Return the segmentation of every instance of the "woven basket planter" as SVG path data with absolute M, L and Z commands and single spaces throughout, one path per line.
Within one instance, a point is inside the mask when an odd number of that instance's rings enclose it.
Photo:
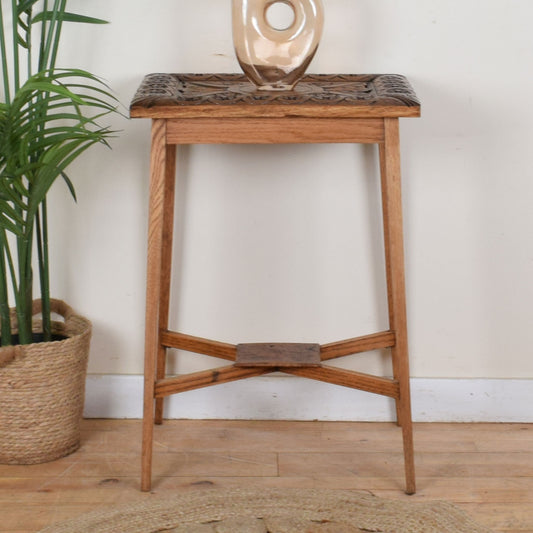
M 82 418 L 85 392 L 85 383 L 91 331 L 91 323 L 83 317 L 77 316 L 69 306 L 58 300 L 51 300 L 52 311 L 63 317 L 64 322 L 53 322 L 53 333 L 67 338 L 63 340 L 0 348 L 0 464 L 33 464 L 51 461 L 74 452 L 80 446 L 80 423 Z M 34 317 L 40 312 L 41 305 L 38 299 L 33 305 L 34 318 L 33 331 L 42 331 L 40 320 Z

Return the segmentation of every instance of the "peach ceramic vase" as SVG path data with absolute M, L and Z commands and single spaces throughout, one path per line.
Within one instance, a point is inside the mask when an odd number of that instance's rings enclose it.
M 323 9 L 321 0 L 232 0 L 233 38 L 237 58 L 245 74 L 260 90 L 291 90 L 305 72 L 317 49 L 323 28 Z

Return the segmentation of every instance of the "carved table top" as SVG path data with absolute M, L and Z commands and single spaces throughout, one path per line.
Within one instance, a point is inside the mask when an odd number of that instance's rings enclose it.
M 330 117 L 346 118 L 369 117 L 420 117 L 420 102 L 405 76 L 391 74 L 379 75 L 325 74 L 312 74 L 304 76 L 292 91 L 259 91 L 243 74 L 149 74 L 144 79 L 131 102 L 130 113 L 133 118 L 265 117 Z

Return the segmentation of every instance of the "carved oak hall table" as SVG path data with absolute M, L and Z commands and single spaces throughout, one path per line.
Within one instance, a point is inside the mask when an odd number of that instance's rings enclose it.
M 420 105 L 406 78 L 398 75 L 306 75 L 293 91 L 280 92 L 258 91 L 241 74 L 151 74 L 144 79 L 131 104 L 131 117 L 152 119 L 145 339 L 144 404 L 141 490 L 148 491 L 151 487 L 153 424 L 163 422 L 163 398 L 173 394 L 278 371 L 391 397 L 395 400 L 398 423 L 402 428 L 407 494 L 415 493 L 415 484 L 406 321 L 399 141 L 399 117 L 420 117 Z M 176 145 L 210 143 L 374 143 L 379 145 L 389 321 L 388 330 L 326 344 L 264 343 L 235 345 L 168 330 L 176 163 Z M 336 368 L 324 363 L 339 357 L 382 348 L 391 348 L 393 378 L 387 378 Z M 170 378 L 166 374 L 166 348 L 174 348 L 224 359 L 234 364 Z

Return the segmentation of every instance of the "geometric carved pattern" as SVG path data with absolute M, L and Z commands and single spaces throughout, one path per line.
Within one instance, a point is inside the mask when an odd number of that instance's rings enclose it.
M 399 75 L 312 74 L 304 76 L 294 89 L 287 91 L 269 91 L 259 90 L 242 74 L 151 74 L 145 77 L 131 103 L 132 116 L 136 116 L 135 110 L 141 108 L 148 109 L 155 106 L 172 107 L 177 111 L 176 107 L 203 106 L 319 106 L 366 106 L 419 108 L 420 104 L 406 77 Z M 407 114 L 413 115 L 414 108 Z

